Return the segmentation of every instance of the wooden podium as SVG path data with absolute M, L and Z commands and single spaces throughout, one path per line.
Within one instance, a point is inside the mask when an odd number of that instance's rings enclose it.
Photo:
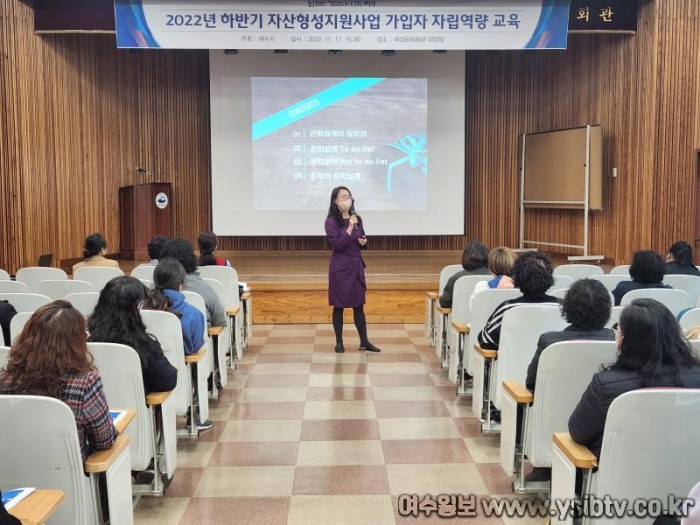
M 147 245 L 154 236 L 160 235 L 172 237 L 173 223 L 173 201 L 170 183 L 163 183 L 155 182 L 123 187 L 119 191 L 120 219 L 120 255 L 121 259 L 140 260 L 149 260 Z

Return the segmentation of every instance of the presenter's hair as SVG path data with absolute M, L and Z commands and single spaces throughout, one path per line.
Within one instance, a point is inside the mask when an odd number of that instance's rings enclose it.
M 689 266 L 694 266 L 694 261 L 692 248 L 689 243 L 682 241 L 677 241 L 668 249 L 668 253 L 673 257 L 674 261 L 678 262 L 680 265 Z
M 11 391 L 16 394 L 39 395 L 58 397 L 63 382 L 66 376 L 81 374 L 91 371 L 93 367 L 93 360 L 87 349 L 87 336 L 84 316 L 66 300 L 57 300 L 36 310 L 12 345 L 6 370 L 0 373 L 0 381 L 9 383 Z
M 567 292 L 561 306 L 562 314 L 568 323 L 580 329 L 591 330 L 599 330 L 604 328 L 610 317 L 612 304 L 609 292 L 601 282 L 593 279 L 580 279 L 575 282 Z
M 518 255 L 511 249 L 506 247 L 498 247 L 490 250 L 488 257 L 488 268 L 496 276 L 502 275 L 511 276 L 512 274 L 512 268 Z
M 147 247 L 149 256 L 152 260 L 156 260 L 160 258 L 163 245 L 170 239 L 164 236 L 155 236 L 150 242 Z
M 665 264 L 663 259 L 657 252 L 650 250 L 641 250 L 634 253 L 633 259 L 631 263 L 629 271 L 630 275 L 635 282 L 642 283 L 658 283 L 662 281 L 665 275 Z
M 518 257 L 513 266 L 513 270 L 512 278 L 515 287 L 520 289 L 524 296 L 534 296 L 543 294 L 554 285 L 553 270 L 551 260 L 548 256 L 538 252 L 530 251 Z
M 620 319 L 620 332 L 623 337 L 620 341 L 617 362 L 606 368 L 637 371 L 644 387 L 655 386 L 656 380 L 660 377 L 662 366 L 670 366 L 675 372 L 674 385 L 683 386 L 679 372 L 681 368 L 686 368 L 700 365 L 700 361 L 694 353 L 690 344 L 683 334 L 679 323 L 667 307 L 654 299 L 641 298 L 635 300 L 623 310 Z
M 352 197 L 352 193 L 347 187 L 343 186 L 338 186 L 332 190 L 327 218 L 332 217 L 339 226 L 343 226 L 343 219 L 342 214 L 335 203 L 339 192 L 343 190 L 347 191 Z M 354 198 L 349 213 L 351 215 L 356 215 L 354 207 Z M 361 224 L 361 219 L 358 215 L 358 219 Z
M 192 244 L 187 240 L 180 238 L 173 239 L 169 239 L 163 246 L 161 253 L 161 258 L 173 258 L 179 261 L 187 274 L 195 272 L 197 267 L 197 261 Z
M 92 233 L 86 237 L 84 242 L 83 257 L 86 259 L 94 256 L 99 254 L 101 250 L 107 248 L 107 243 L 102 234 L 98 233 Z
M 479 241 L 470 241 L 463 250 L 461 264 L 465 270 L 470 271 L 487 266 L 489 254 L 489 248 L 483 243 Z
M 216 265 L 216 260 L 213 254 L 214 254 L 218 244 L 218 240 L 216 234 L 210 231 L 203 231 L 198 237 L 198 245 L 200 253 L 199 262 L 199 266 Z

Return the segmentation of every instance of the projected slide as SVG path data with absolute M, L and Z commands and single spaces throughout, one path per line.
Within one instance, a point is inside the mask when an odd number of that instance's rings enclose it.
M 253 195 L 253 208 L 258 211 L 296 211 L 327 210 L 330 188 L 340 185 L 348 186 L 355 195 L 362 194 L 361 210 L 403 211 L 428 210 L 428 181 L 428 80 L 424 78 L 309 78 L 251 77 Z

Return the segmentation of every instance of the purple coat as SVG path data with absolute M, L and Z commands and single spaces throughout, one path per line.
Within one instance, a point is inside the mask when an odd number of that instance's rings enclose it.
M 365 264 L 361 256 L 361 247 L 357 239 L 365 235 L 362 225 L 358 223 L 358 228 L 353 230 L 350 236 L 346 233 L 349 223 L 348 219 L 343 219 L 343 226 L 338 226 L 333 217 L 328 217 L 325 223 L 325 227 L 327 238 L 333 249 L 329 267 L 329 305 L 340 308 L 353 308 L 365 304 L 366 281 L 364 272 Z

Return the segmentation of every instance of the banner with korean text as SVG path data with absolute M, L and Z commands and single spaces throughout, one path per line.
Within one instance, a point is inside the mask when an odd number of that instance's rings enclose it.
M 433 2 L 404 0 L 262 0 L 255 1 L 217 0 L 193 1 L 161 0 L 114 0 L 118 48 L 226 49 L 415 50 L 524 49 L 566 49 L 569 17 L 569 0 L 438 0 Z

